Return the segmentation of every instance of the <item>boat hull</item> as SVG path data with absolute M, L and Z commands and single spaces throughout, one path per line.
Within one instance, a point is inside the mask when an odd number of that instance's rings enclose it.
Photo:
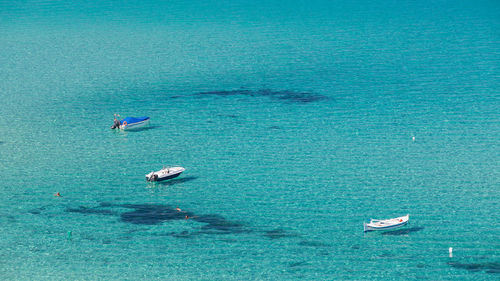
M 364 230 L 365 232 L 372 231 L 387 230 L 401 227 L 407 225 L 408 222 L 406 222 L 399 224 L 390 226 L 382 227 L 373 227 L 366 224 L 365 225 Z
M 170 168 L 165 168 L 156 172 L 152 172 L 146 175 L 146 181 L 154 182 L 159 181 L 163 181 L 175 178 L 182 174 L 182 173 L 185 169 L 181 167 L 174 167 Z
M 159 178 L 156 180 L 154 181 L 158 181 L 158 182 L 171 179 L 175 178 L 181 175 L 182 172 L 179 172 L 179 173 L 167 176 L 160 178 Z
M 131 130 L 141 128 L 147 126 L 149 123 L 149 119 L 145 120 L 140 122 L 123 125 L 124 124 L 120 125 L 120 129 L 123 130 Z
M 401 217 L 392 219 L 384 220 L 373 220 L 369 222 L 371 223 L 365 223 L 363 224 L 364 228 L 364 232 L 373 231 L 380 231 L 398 228 L 407 225 L 409 221 L 409 215 L 408 215 Z

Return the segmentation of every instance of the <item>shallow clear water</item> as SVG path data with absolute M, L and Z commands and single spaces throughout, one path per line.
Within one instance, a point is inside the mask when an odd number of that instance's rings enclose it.
M 0 132 L 0 230 L 0 278 L 7 280 L 139 280 L 209 280 L 370 279 L 487 280 L 500 278 L 499 208 L 500 194 L 500 29 L 499 4 L 494 1 L 374 1 L 218 2 L 189 1 L 164 4 L 148 1 L 68 3 L 54 1 L 0 2 Z M 389 218 L 410 213 L 410 226 L 390 232 L 362 234 L 362 223 L 370 218 Z M 110 131 L 113 113 L 129 116 L 151 116 L 151 127 L 137 132 Z M 181 165 L 187 169 L 181 177 L 164 183 L 146 184 L 144 175 L 165 165 Z M 448 247 L 454 247 L 454 258 L 448 258 Z

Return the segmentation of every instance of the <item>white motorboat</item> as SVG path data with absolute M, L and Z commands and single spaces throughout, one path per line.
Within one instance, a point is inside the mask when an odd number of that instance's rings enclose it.
M 369 223 L 364 223 L 364 232 L 370 231 L 391 229 L 401 227 L 409 223 L 409 213 L 405 216 L 390 219 L 380 220 L 375 219 L 371 219 Z
M 146 175 L 146 180 L 151 182 L 156 181 L 161 181 L 170 179 L 178 177 L 185 169 L 182 167 L 171 167 L 165 168 L 165 167 L 158 171 L 152 172 Z

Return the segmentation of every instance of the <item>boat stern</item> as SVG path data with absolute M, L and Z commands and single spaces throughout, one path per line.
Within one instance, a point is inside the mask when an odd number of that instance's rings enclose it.
M 154 172 L 150 172 L 150 173 L 145 175 L 146 181 L 151 181 L 152 177 L 154 174 Z

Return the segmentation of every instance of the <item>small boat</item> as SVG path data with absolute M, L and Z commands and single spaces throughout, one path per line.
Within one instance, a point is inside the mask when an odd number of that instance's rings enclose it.
M 118 128 L 122 130 L 127 130 L 139 128 L 144 126 L 148 124 L 150 119 L 150 117 L 144 116 L 142 117 L 127 117 L 119 121 L 115 119 L 115 120 L 114 124 L 110 127 L 113 129 Z
M 370 231 L 391 229 L 401 227 L 405 225 L 409 222 L 409 213 L 405 216 L 390 219 L 380 220 L 375 219 L 371 219 L 369 223 L 364 223 L 364 232 Z
M 185 169 L 182 167 L 173 167 L 165 168 L 165 167 L 160 170 L 155 172 L 152 172 L 146 175 L 146 181 L 150 182 L 167 180 L 170 179 L 178 177 Z

